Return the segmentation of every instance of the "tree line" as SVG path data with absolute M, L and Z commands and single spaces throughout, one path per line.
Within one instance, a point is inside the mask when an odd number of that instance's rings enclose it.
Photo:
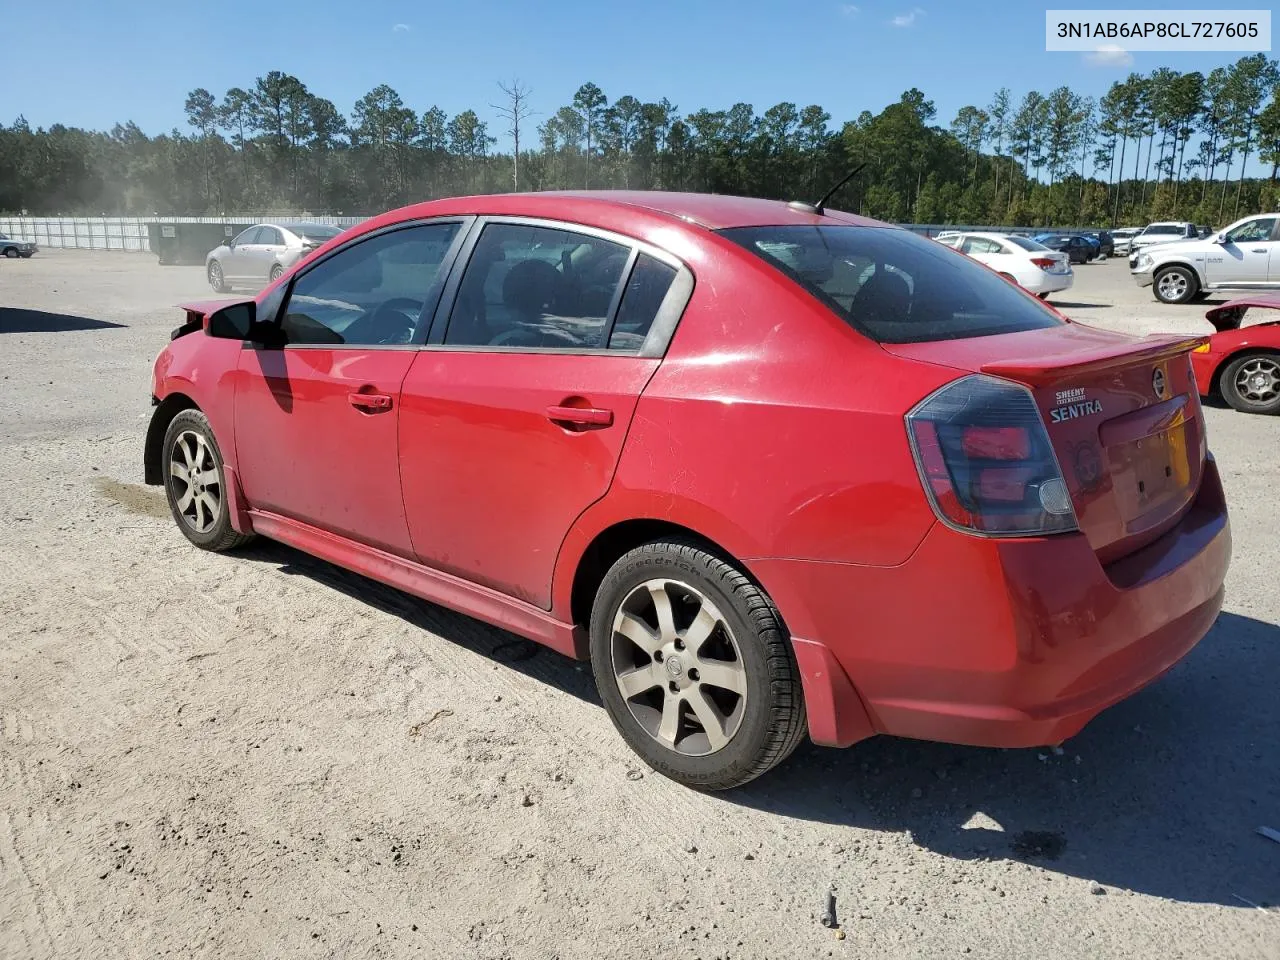
M 1263 53 L 1203 73 L 1160 68 L 1147 75 L 1132 73 L 1096 101 L 1062 86 L 1047 93 L 997 90 L 988 105 L 965 105 L 946 127 L 937 124 L 935 105 L 914 87 L 878 113 L 867 111 L 837 127 L 821 105 L 776 104 L 759 114 L 750 103 L 684 113 L 665 98 L 652 103 L 626 94 L 612 101 L 593 83 L 582 84 L 569 103 L 540 119 L 531 111 L 530 90 L 520 82 L 498 83 L 491 109 L 496 129 L 471 108 L 451 117 L 435 105 L 420 113 L 384 84 L 359 98 L 348 117 L 294 76 L 276 70 L 216 97 L 203 87 L 189 92 L 184 105 L 188 128 L 150 137 L 130 121 L 101 132 L 56 125 L 34 131 L 23 118 L 0 128 L 0 211 L 36 215 L 217 215 L 253 212 L 367 215 L 414 201 L 464 193 L 581 188 L 674 189 L 813 200 L 858 162 L 867 165 L 833 205 L 894 222 L 1106 226 L 1175 218 L 1219 226 L 1239 216 L 1280 206 L 1280 67 Z M 1246 176 L 1251 164 L 1264 175 Z

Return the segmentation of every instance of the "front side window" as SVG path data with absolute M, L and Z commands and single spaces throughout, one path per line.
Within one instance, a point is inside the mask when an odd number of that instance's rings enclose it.
M 259 235 L 261 228 L 254 226 L 242 231 L 232 242 L 232 246 L 237 246 L 250 245 L 258 242 L 255 238 Z
M 766 226 L 726 229 L 720 233 L 769 263 L 806 289 L 860 332 L 882 343 L 905 343 L 966 338 L 1054 327 L 1064 322 L 996 274 L 967 259 L 954 257 L 929 241 L 897 228 L 842 226 Z
M 1273 234 L 1277 218 L 1271 217 L 1249 220 L 1229 231 L 1226 238 L 1229 242 L 1236 243 L 1257 242 L 1270 240 Z
M 441 266 L 461 225 L 456 222 L 419 225 L 374 236 L 338 251 L 301 275 L 293 284 L 281 323 L 287 344 L 370 345 L 412 344 L 424 332 L 440 292 Z
M 457 293 L 444 338 L 445 345 L 523 348 L 606 349 L 609 318 L 631 251 L 628 246 L 581 233 L 550 227 L 505 223 L 486 224 L 470 258 Z

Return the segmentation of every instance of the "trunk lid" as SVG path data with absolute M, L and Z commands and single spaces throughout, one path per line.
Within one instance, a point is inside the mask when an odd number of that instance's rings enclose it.
M 1015 381 L 1030 387 L 1061 467 L 1081 529 L 1103 564 L 1142 548 L 1177 523 L 1198 493 L 1205 455 L 1203 420 L 1188 353 L 1207 339 L 1159 335 L 1139 338 L 1072 323 L 1059 327 L 993 336 L 909 344 L 883 344 L 884 349 L 897 356 Z
M 1241 326 L 1246 312 L 1251 308 L 1280 310 L 1280 294 L 1259 293 L 1230 301 L 1213 307 L 1206 311 L 1206 317 L 1219 332 L 1237 329 Z

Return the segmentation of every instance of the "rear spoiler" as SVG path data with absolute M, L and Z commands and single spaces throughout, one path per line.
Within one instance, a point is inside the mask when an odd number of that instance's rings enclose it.
M 1017 381 L 1036 387 L 1045 386 L 1066 378 L 1099 373 L 1136 364 L 1151 364 L 1185 354 L 1208 342 L 1208 337 L 1175 337 L 1168 335 L 1154 335 L 1128 344 L 1118 344 L 1113 347 L 1092 347 L 1044 358 L 1009 359 L 990 362 L 980 367 L 983 373 Z
M 185 311 L 185 319 L 183 324 L 172 331 L 170 337 L 174 340 L 203 328 L 204 321 L 207 316 L 217 310 L 230 305 L 253 301 L 252 297 L 239 297 L 189 302 L 178 305 L 178 309 Z
M 1280 294 L 1267 294 L 1263 293 L 1230 301 L 1207 310 L 1205 316 L 1219 332 L 1238 329 L 1241 325 L 1246 312 L 1251 307 L 1280 310 Z

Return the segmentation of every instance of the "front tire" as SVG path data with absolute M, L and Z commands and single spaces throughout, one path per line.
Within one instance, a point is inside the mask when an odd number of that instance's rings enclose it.
M 1220 380 L 1220 388 L 1224 399 L 1235 409 L 1242 412 L 1274 415 L 1280 412 L 1280 354 L 1265 352 L 1254 352 L 1239 357 L 1231 361 L 1224 370 Z
M 253 539 L 252 535 L 240 534 L 232 527 L 221 453 L 207 419 L 201 411 L 189 408 L 178 413 L 167 427 L 162 449 L 165 493 L 174 519 L 182 533 L 197 547 L 216 552 L 226 551 L 243 545 Z
M 590 635 L 592 665 L 599 693 L 614 725 L 631 748 L 656 771 L 684 785 L 701 790 L 724 790 L 746 784 L 789 757 L 808 729 L 799 673 L 785 630 L 771 601 L 738 569 L 692 542 L 673 540 L 646 544 L 625 554 L 610 568 L 597 592 L 592 612 Z
M 1162 269 L 1155 277 L 1153 285 L 1154 294 L 1159 301 L 1168 304 L 1183 304 L 1193 299 L 1199 289 L 1198 279 L 1194 271 L 1185 266 L 1177 265 Z
M 218 261 L 214 260 L 209 265 L 207 269 L 208 282 L 213 290 L 218 293 L 228 292 L 230 288 L 226 283 L 222 267 Z

